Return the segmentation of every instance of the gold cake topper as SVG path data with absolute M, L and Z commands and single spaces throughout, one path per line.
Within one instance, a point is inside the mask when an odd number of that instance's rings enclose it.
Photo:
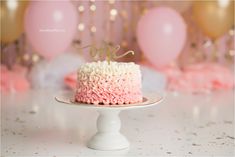
M 90 55 L 94 61 L 97 57 L 100 61 L 104 56 L 107 61 L 108 61 L 109 65 L 111 60 L 112 60 L 121 58 L 129 54 L 130 54 L 134 55 L 134 51 L 130 50 L 120 55 L 117 55 L 117 53 L 120 49 L 121 48 L 120 45 L 113 46 L 108 43 L 104 41 L 103 40 L 103 44 L 101 48 L 98 48 L 94 45 L 90 45 L 82 47 L 81 49 L 88 48 L 90 48 L 90 52 L 89 50 Z

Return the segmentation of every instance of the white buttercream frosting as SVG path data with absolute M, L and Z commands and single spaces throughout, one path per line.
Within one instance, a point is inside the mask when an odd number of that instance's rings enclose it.
M 111 61 L 109 64 L 107 61 L 100 61 L 96 62 L 93 62 L 87 63 L 81 66 L 81 67 L 78 72 L 80 76 L 83 72 L 84 73 L 87 75 L 88 73 L 92 75 L 94 74 L 98 74 L 115 75 L 121 75 L 129 73 L 132 73 L 140 75 L 140 66 L 132 62 L 124 63 L 126 62 L 115 62 Z

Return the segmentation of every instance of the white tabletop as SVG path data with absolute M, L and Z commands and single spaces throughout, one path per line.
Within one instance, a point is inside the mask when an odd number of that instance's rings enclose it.
M 56 92 L 47 90 L 41 90 L 39 91 L 32 91 L 21 94 L 2 94 L 1 105 L 1 131 L 2 135 L 1 152 L 2 156 L 77 156 L 82 157 L 93 156 L 131 156 L 135 157 L 163 155 L 179 155 L 196 156 L 203 155 L 234 156 L 234 111 L 233 92 L 218 92 L 211 94 L 201 94 L 197 95 L 168 93 L 164 101 L 159 105 L 147 108 L 122 111 L 120 115 L 122 122 L 121 132 L 125 135 L 130 142 L 131 146 L 128 150 L 114 151 L 98 151 L 87 148 L 86 143 L 89 139 L 96 131 L 96 120 L 98 113 L 94 110 L 83 108 L 77 106 L 61 104 L 55 101 L 54 98 Z

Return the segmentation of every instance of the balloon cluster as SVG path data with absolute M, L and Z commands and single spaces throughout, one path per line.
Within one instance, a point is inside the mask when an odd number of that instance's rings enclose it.
M 139 45 L 145 56 L 155 67 L 161 67 L 166 65 L 174 61 L 178 56 L 182 50 L 185 44 L 187 33 L 187 29 L 186 24 L 182 16 L 175 10 L 169 7 L 158 7 L 151 9 L 144 15 L 140 18 L 137 28 L 137 32 L 136 32 Z M 226 0 L 220 0 L 216 1 L 194 1 L 192 8 L 193 17 L 195 22 L 205 35 L 209 37 L 213 41 L 214 41 L 223 35 L 230 29 L 232 28 L 234 21 L 234 1 Z
M 195 22 L 205 35 L 214 41 L 220 37 L 232 27 L 234 23 L 234 0 L 212 0 L 214 1 L 204 0 L 206 1 L 182 2 L 172 3 L 169 1 L 156 1 L 159 5 L 163 5 L 166 7 L 159 6 L 150 10 L 140 18 L 137 28 L 137 37 L 139 45 L 148 60 L 157 67 L 160 67 L 168 64 L 175 60 L 179 55 L 184 47 L 187 36 L 187 26 L 183 18 L 180 14 L 192 6 L 192 13 Z M 51 59 L 64 51 L 70 44 L 76 32 L 77 23 L 78 17 L 76 9 L 72 3 L 68 1 L 31 1 L 29 4 L 28 1 L 9 0 L 5 1 L 1 1 L 0 11 L 1 33 L 1 44 L 8 44 L 17 40 L 23 32 L 24 29 L 27 39 L 37 53 L 44 57 L 44 58 Z

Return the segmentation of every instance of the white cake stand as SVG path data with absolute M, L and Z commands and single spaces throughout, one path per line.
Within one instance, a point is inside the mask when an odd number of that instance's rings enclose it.
M 75 105 L 79 107 L 88 108 L 97 110 L 99 112 L 99 116 L 97 120 L 97 133 L 92 137 L 88 143 L 87 147 L 97 150 L 118 150 L 128 148 L 130 144 L 129 143 L 125 136 L 123 136 L 120 132 L 121 125 L 121 121 L 119 115 L 120 111 L 129 109 L 133 109 L 149 107 L 160 103 L 163 99 L 163 94 L 157 93 L 144 93 L 144 97 L 142 103 L 127 105 L 128 104 L 118 105 L 114 105 L 110 106 L 106 105 L 98 105 L 88 104 L 73 102 L 73 95 L 71 92 L 67 92 L 59 95 L 54 98 L 58 101 L 58 102 L 73 105 Z

